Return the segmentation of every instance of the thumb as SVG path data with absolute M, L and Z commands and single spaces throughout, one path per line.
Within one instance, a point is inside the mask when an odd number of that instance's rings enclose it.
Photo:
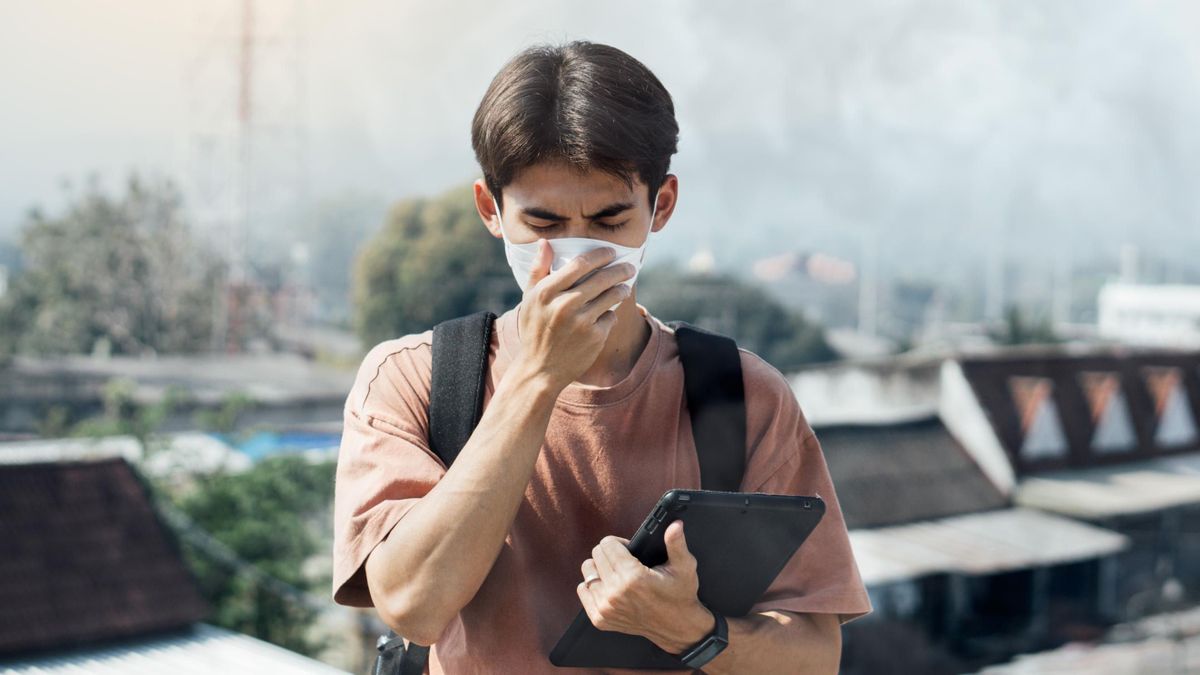
M 664 541 L 668 556 L 668 564 L 673 566 L 681 564 L 689 565 L 694 562 L 694 558 L 688 549 L 684 532 L 684 521 L 676 520 L 669 525 L 664 534 Z
M 553 259 L 553 251 L 548 241 L 544 239 L 538 239 L 538 252 L 537 257 L 531 270 L 528 287 L 532 287 L 542 279 L 549 275 L 551 266 Z

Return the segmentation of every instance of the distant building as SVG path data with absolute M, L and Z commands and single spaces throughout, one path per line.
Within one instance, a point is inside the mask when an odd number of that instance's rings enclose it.
M 121 356 L 104 358 L 72 355 L 51 358 L 18 356 L 7 369 L 0 370 L 0 437 L 38 434 L 38 423 L 56 408 L 63 410 L 71 423 L 102 413 L 106 388 L 112 379 L 132 380 L 134 402 L 149 405 L 163 401 L 174 389 L 186 392 L 184 400 L 177 401 L 162 425 L 164 431 L 194 429 L 197 411 L 218 409 L 234 395 L 246 395 L 251 403 L 238 418 L 242 425 L 284 426 L 327 422 L 340 425 L 345 399 L 355 376 L 354 368 L 340 368 L 309 360 L 295 354 L 231 355 L 208 354 L 159 356 L 155 358 Z
M 1200 348 L 1200 286 L 1182 285 L 1149 285 L 1120 282 L 1113 282 L 1102 287 L 1098 297 L 1099 313 L 1098 327 L 1101 337 L 1132 345 L 1160 347 Z
M 1200 544 L 1193 525 L 1200 521 L 1200 351 L 1045 348 L 1015 349 L 927 358 L 907 356 L 813 367 L 791 376 L 792 387 L 823 445 L 862 575 L 878 611 L 847 627 L 843 672 L 963 672 L 1025 652 L 1102 636 L 1108 626 L 1200 601 Z M 887 645 L 901 646 L 910 671 L 878 657 L 901 658 Z
M 331 675 L 345 672 L 254 638 L 202 623 L 210 611 L 170 531 L 158 517 L 143 482 L 123 456 L 112 456 L 90 461 L 0 462 L 0 571 L 0 670 L 9 675 L 180 673 Z

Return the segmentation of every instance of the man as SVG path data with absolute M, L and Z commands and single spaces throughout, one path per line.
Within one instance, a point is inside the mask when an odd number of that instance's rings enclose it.
M 666 489 L 700 487 L 699 467 L 685 401 L 682 369 L 673 331 L 636 302 L 636 276 L 649 235 L 665 227 L 678 201 L 679 181 L 667 172 L 678 134 L 671 97 L 656 77 L 638 61 L 611 46 L 580 42 L 525 50 L 495 77 L 475 114 L 471 139 L 484 177 L 475 183 L 475 205 L 489 233 L 502 241 L 524 298 L 498 319 L 489 350 L 482 419 L 448 471 L 427 444 L 432 331 L 382 342 L 365 357 L 347 402 L 335 497 L 334 598 L 340 604 L 375 607 L 387 625 L 419 644 L 432 644 L 430 672 L 549 673 L 548 654 L 581 605 L 598 628 L 643 635 L 668 652 L 682 654 L 712 633 L 717 619 L 697 598 L 698 581 L 681 522 L 666 529 L 669 562 L 648 569 L 627 553 L 626 541 Z M 742 490 L 822 496 L 827 514 L 747 617 L 728 619 L 728 646 L 702 668 L 709 673 L 836 673 L 840 655 L 840 624 L 871 611 L 820 447 L 783 376 L 759 357 L 741 350 L 747 417 L 747 458 Z

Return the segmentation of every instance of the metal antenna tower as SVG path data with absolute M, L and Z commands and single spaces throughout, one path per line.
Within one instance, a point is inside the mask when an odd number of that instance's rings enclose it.
M 200 232 L 222 255 L 228 272 L 216 311 L 213 348 L 231 353 L 242 350 L 256 315 L 269 310 L 268 292 L 256 271 L 256 263 L 271 262 L 272 244 L 286 237 L 307 203 L 307 167 L 305 51 L 307 0 L 200 0 L 195 3 L 195 49 L 186 71 L 190 121 L 188 204 Z

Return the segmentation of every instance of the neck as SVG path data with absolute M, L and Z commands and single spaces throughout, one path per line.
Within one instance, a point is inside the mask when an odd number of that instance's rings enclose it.
M 604 387 L 615 385 L 627 376 L 633 368 L 649 340 L 652 329 L 636 305 L 636 286 L 635 291 L 619 305 L 615 311 L 617 319 L 604 346 L 593 364 L 578 380 L 582 384 L 593 386 Z

